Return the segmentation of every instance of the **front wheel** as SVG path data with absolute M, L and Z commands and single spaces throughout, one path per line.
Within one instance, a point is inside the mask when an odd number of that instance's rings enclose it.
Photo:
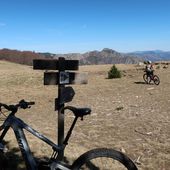
M 156 75 L 154 75 L 153 80 L 155 84 L 155 85 L 159 85 L 160 84 L 160 80 L 158 76 Z
M 73 164 L 71 169 L 74 170 L 116 170 L 137 170 L 137 168 L 133 161 L 128 158 L 127 156 L 120 152 L 112 149 L 100 148 L 96 149 L 94 149 L 87 152 L 80 156 Z
M 146 74 L 144 74 L 143 77 L 144 81 L 148 84 L 150 84 L 151 80 L 150 76 L 149 76 Z

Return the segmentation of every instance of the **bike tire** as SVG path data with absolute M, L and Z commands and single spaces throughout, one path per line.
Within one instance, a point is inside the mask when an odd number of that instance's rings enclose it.
M 148 84 L 150 84 L 151 80 L 151 78 L 146 74 L 144 74 L 143 77 L 144 81 Z
M 98 149 L 93 149 L 85 153 L 78 158 L 73 164 L 71 169 L 74 170 L 82 170 L 80 169 L 86 170 L 90 169 L 91 170 L 112 170 L 116 169 L 125 170 L 137 170 L 137 168 L 136 166 L 131 159 L 130 159 L 125 155 L 121 152 L 112 149 L 102 148 L 96 148 Z M 102 161 L 104 162 L 100 162 L 100 158 L 102 160 L 104 158 L 106 159 Z
M 159 85 L 160 84 L 160 80 L 158 76 L 156 75 L 154 75 L 153 80 L 155 84 L 155 85 Z
M 143 78 L 146 83 L 147 83 L 147 74 L 143 74 Z

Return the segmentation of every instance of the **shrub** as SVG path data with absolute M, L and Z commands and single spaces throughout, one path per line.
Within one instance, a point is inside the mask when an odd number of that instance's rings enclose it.
M 121 78 L 121 73 L 117 68 L 115 65 L 113 65 L 108 73 L 108 78 L 110 79 L 117 78 Z
M 160 69 L 160 65 L 159 64 L 156 68 L 156 69 Z

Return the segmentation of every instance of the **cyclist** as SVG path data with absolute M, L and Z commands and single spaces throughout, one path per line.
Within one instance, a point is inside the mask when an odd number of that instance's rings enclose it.
M 145 69 L 147 76 L 153 76 L 153 71 L 154 71 L 152 62 L 151 61 L 147 61 L 147 63 Z

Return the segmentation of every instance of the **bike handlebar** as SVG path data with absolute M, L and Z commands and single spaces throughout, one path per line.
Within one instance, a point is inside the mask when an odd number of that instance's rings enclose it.
M 3 107 L 9 111 L 16 112 L 17 112 L 17 109 L 20 108 L 25 109 L 30 108 L 30 106 L 35 104 L 35 102 L 28 102 L 24 100 L 21 100 L 18 104 L 14 105 L 9 105 L 1 103 L 0 104 L 0 111 L 2 106 Z

